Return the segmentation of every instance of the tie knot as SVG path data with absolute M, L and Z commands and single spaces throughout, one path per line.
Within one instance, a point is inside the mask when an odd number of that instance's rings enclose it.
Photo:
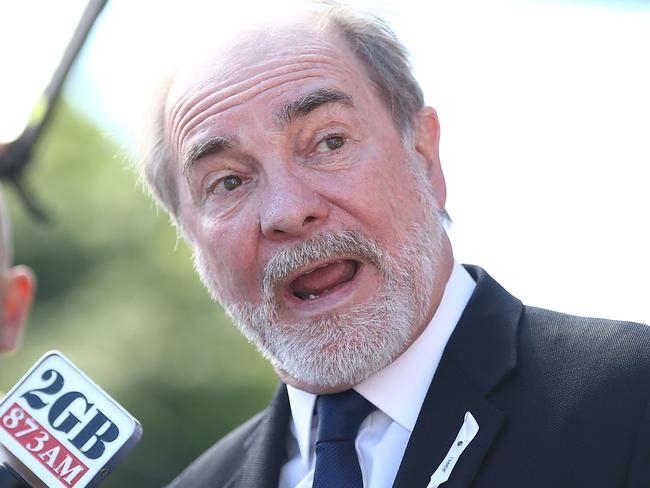
M 375 408 L 371 403 L 354 390 L 350 389 L 340 393 L 319 396 L 316 405 L 318 417 L 318 430 L 317 441 L 352 440 L 356 437 L 357 432 L 361 424 L 364 420 Z

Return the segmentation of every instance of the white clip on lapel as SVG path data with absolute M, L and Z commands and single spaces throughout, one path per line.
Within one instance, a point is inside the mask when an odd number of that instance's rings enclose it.
M 479 431 L 479 425 L 473 416 L 470 412 L 466 412 L 463 423 L 456 437 L 445 458 L 431 477 L 430 481 L 426 488 L 437 488 L 448 480 L 454 467 L 460 456 Z

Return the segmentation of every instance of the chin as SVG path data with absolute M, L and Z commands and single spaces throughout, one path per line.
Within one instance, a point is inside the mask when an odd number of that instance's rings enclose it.
M 310 385 L 309 389 L 335 389 L 343 385 L 354 386 L 386 366 L 404 351 L 412 341 L 415 324 L 418 323 L 413 293 L 404 293 L 396 290 L 399 280 L 395 279 L 387 282 L 376 299 L 366 304 L 354 306 L 342 312 L 326 315 L 311 319 L 288 323 L 279 322 L 263 307 L 248 305 L 230 308 L 231 316 L 244 334 L 284 377 L 290 378 L 290 383 Z
M 346 231 L 319 236 L 282 251 L 271 260 L 265 270 L 261 303 L 222 301 L 224 308 L 242 332 L 274 366 L 289 383 L 307 386 L 307 390 L 335 391 L 344 386 L 354 386 L 385 367 L 406 350 L 428 323 L 428 313 L 433 297 L 434 279 L 441 269 L 441 237 L 445 232 L 435 218 L 433 225 L 425 224 L 412 228 L 400 247 L 400 256 L 390 256 L 375 242 L 355 231 Z M 320 269 L 326 264 L 341 259 L 355 260 L 361 264 L 350 268 L 353 272 L 340 275 L 348 278 L 341 286 L 356 290 L 355 301 L 342 300 L 337 290 L 322 294 L 322 304 L 336 303 L 302 315 L 287 312 L 286 294 L 297 277 L 305 274 L 305 270 Z M 196 266 L 214 296 L 216 289 L 204 267 Z M 363 278 L 370 268 L 377 271 L 377 280 Z M 375 293 L 370 294 L 367 289 L 370 282 Z M 298 306 L 308 308 L 313 305 L 307 304 Z M 320 306 L 315 299 L 314 307 Z M 295 301 L 303 298 L 294 296 Z

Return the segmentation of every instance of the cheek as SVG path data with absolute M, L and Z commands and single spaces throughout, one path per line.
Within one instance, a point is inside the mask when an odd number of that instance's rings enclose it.
M 366 153 L 363 161 L 354 172 L 347 174 L 333 185 L 333 200 L 361 226 L 362 230 L 385 243 L 389 242 L 399 233 L 407 229 L 420 219 L 419 203 L 416 180 L 408 169 L 405 157 L 401 152 L 388 150 L 384 147 L 379 150 Z
M 257 261 L 258 255 L 258 242 L 257 233 L 244 218 L 235 222 L 224 223 L 206 222 L 201 226 L 202 232 L 200 247 L 208 253 L 207 258 L 209 265 L 223 292 L 236 301 L 243 298 L 252 299 L 259 294 Z
M 191 246 L 202 250 L 202 255 L 213 281 L 217 284 L 223 295 L 231 300 L 252 299 L 259 295 L 257 277 L 261 274 L 258 268 L 259 222 L 255 213 L 244 209 L 234 218 L 219 218 L 205 208 L 198 208 L 189 202 L 187 187 L 182 188 L 181 201 L 186 202 L 181 211 L 181 216 L 185 229 L 190 236 Z

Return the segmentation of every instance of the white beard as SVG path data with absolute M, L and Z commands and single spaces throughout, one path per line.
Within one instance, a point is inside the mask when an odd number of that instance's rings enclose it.
M 430 310 L 435 277 L 440 269 L 442 244 L 445 232 L 430 192 L 418 174 L 418 194 L 424 208 L 431 209 L 421 223 L 409 229 L 400 247 L 399 256 L 389 256 L 378 243 L 353 230 L 317 235 L 312 239 L 282 251 L 272 258 L 265 269 L 262 287 L 262 304 L 243 301 L 235 303 L 225 299 L 200 249 L 195 249 L 194 257 L 196 270 L 213 297 L 220 302 L 241 331 L 276 368 L 302 383 L 328 388 L 343 385 L 355 385 L 390 363 L 410 345 Z M 323 258 L 334 259 L 343 255 L 348 258 L 356 255 L 375 266 L 383 277 L 381 288 L 373 301 L 352 307 L 343 312 L 334 313 L 298 323 L 283 323 L 276 319 L 282 306 L 277 292 L 287 276 L 296 270 Z

